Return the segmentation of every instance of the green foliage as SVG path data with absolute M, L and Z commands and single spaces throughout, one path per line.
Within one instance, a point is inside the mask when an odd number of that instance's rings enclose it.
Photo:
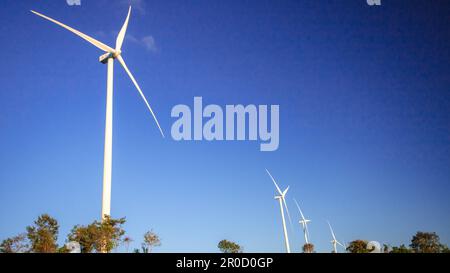
M 25 233 L 9 238 L 3 240 L 0 244 L 0 253 L 24 253 L 28 252 L 35 253 L 66 253 L 71 252 L 64 246 L 58 248 L 57 242 L 59 226 L 57 220 L 51 217 L 47 213 L 39 216 L 32 226 L 28 226 Z M 113 219 L 108 216 L 102 221 L 95 221 L 87 226 L 77 225 L 72 229 L 68 236 L 68 241 L 74 241 L 79 243 L 83 253 L 100 252 L 110 252 L 122 243 L 125 244 L 128 252 L 129 244 L 133 241 L 130 237 L 126 237 L 122 240 L 125 232 L 121 226 L 126 222 L 125 218 Z M 391 247 L 385 244 L 383 246 L 383 253 L 450 253 L 448 246 L 440 243 L 439 236 L 434 232 L 417 232 L 412 238 L 410 247 L 403 245 Z M 161 241 L 159 236 L 151 230 L 144 234 L 144 241 L 140 249 L 134 249 L 133 253 L 149 253 L 156 247 L 161 245 Z M 224 253 L 242 253 L 243 249 L 240 245 L 234 242 L 226 240 L 223 240 L 218 243 L 219 250 Z M 353 240 L 346 249 L 349 253 L 367 253 L 371 251 L 367 249 L 368 242 L 364 240 Z M 306 253 L 314 253 L 314 244 L 305 244 L 302 249 Z
M 91 224 L 87 226 L 83 226 L 77 225 L 73 228 L 68 236 L 68 241 L 74 241 L 79 243 L 80 244 L 81 252 L 84 253 L 91 253 L 96 248 L 96 244 L 98 240 L 99 237 L 97 224 Z
M 69 248 L 68 250 L 66 246 L 61 246 L 63 247 L 58 248 L 57 253 L 70 253 Z
M 441 248 L 440 252 L 443 253 L 448 253 L 446 254 L 450 253 L 450 248 L 449 250 L 448 246 L 444 245 L 441 245 L 440 248 Z
M 412 253 L 412 250 L 407 247 L 403 244 L 398 247 L 392 247 L 392 250 L 388 253 Z
M 234 242 L 226 240 L 222 240 L 218 243 L 218 247 L 222 253 L 241 253 L 243 252 L 243 248 L 238 244 Z
M 26 234 L 19 234 L 19 235 L 3 240 L 1 244 L 0 245 L 0 253 L 25 253 L 29 251 L 29 246 L 26 240 Z
M 439 253 L 441 249 L 441 246 L 439 236 L 434 232 L 421 232 L 419 231 L 412 238 L 410 246 L 412 250 L 416 253 Z
M 346 250 L 351 253 L 371 253 L 369 252 L 372 251 L 367 249 L 368 241 L 364 240 L 355 240 L 351 242 L 350 242 Z
M 153 248 L 161 245 L 161 241 L 158 235 L 151 230 L 151 231 L 146 232 L 144 235 L 144 242 L 142 245 L 142 249 L 143 253 L 150 253 L 153 249 Z
M 30 251 L 36 253 L 52 253 L 56 252 L 58 247 L 56 241 L 57 243 L 58 232 L 59 226 L 57 220 L 51 217 L 47 214 L 43 214 L 35 221 L 33 226 L 27 226 L 27 236 L 31 244 L 31 248 Z
M 122 225 L 126 222 L 125 218 L 113 219 L 108 216 L 107 215 L 103 221 L 94 221 L 93 223 L 86 226 L 82 226 L 78 225 L 74 227 L 68 236 L 68 241 L 75 241 L 79 243 L 81 248 L 81 253 L 102 252 L 110 252 L 119 245 L 121 241 L 121 237 L 126 233 L 122 228 Z

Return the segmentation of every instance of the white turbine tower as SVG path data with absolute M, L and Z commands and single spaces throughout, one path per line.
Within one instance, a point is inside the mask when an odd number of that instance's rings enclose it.
M 306 245 L 307 244 L 309 244 L 309 231 L 307 225 L 307 224 L 312 221 L 305 218 L 303 213 L 296 199 L 294 199 L 294 201 L 301 215 L 301 220 L 299 220 L 299 222 L 302 226 L 303 231 L 305 240 Z
M 32 10 L 31 12 L 64 28 L 70 31 L 105 52 L 99 59 L 100 63 L 107 64 L 107 83 L 106 116 L 105 134 L 104 153 L 103 185 L 102 204 L 102 219 L 110 215 L 111 193 L 111 180 L 112 158 L 112 137 L 113 115 L 113 68 L 114 60 L 117 59 L 128 75 L 140 94 L 157 125 L 162 136 L 164 137 L 164 134 L 158 121 L 154 113 L 140 87 L 131 73 L 121 55 L 121 50 L 127 29 L 132 7 L 130 6 L 126 19 L 117 37 L 115 50 L 112 48 L 83 33 L 51 18 Z
M 334 232 L 329 222 L 327 221 L 328 224 L 332 235 L 333 239 L 331 242 L 333 246 L 334 253 L 338 253 L 337 250 L 337 244 L 338 244 L 343 247 L 344 247 L 344 245 L 338 241 L 337 240 L 335 236 Z
M 289 220 L 291 223 L 291 220 L 288 208 L 285 200 L 285 196 L 289 189 L 289 185 L 284 191 L 281 191 L 275 180 L 268 170 L 266 168 L 266 171 L 270 177 L 274 184 L 279 194 L 280 195 L 275 196 L 275 197 L 279 202 L 282 220 L 284 234 L 286 251 L 288 253 L 290 253 L 290 248 L 289 241 L 286 224 L 284 213 L 283 204 L 286 209 L 286 211 L 288 215 Z

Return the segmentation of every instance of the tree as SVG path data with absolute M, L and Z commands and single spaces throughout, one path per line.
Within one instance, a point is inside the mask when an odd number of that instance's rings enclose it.
M 443 253 L 448 253 L 446 254 L 450 253 L 450 250 L 447 245 L 441 245 L 441 249 L 440 252 Z
M 151 230 L 151 231 L 146 232 L 144 235 L 144 243 L 142 243 L 142 249 L 144 253 L 150 253 L 153 249 L 155 247 L 161 246 L 161 241 L 158 235 Z
M 313 253 L 314 251 L 314 245 L 310 243 L 307 243 L 303 245 L 302 249 L 304 253 Z
M 31 252 L 40 253 L 52 253 L 57 252 L 57 239 L 59 226 L 57 220 L 51 217 L 47 214 L 43 214 L 35 221 L 33 226 L 27 226 L 27 236 L 31 244 Z
M 100 222 L 95 221 L 94 224 L 98 226 L 99 233 L 99 237 L 96 243 L 96 248 L 97 252 L 109 252 L 120 244 L 121 238 L 125 233 L 122 227 L 122 225 L 126 222 L 125 218 L 113 219 L 108 216 L 106 216 L 104 220 Z
M 421 232 L 419 231 L 412 238 L 410 246 L 412 250 L 416 253 L 439 253 L 441 249 L 441 246 L 439 236 L 434 232 Z
M 139 254 L 140 252 L 141 251 L 137 248 L 136 247 L 133 251 L 133 253 Z
M 100 222 L 95 220 L 93 223 L 86 226 L 80 226 L 78 225 L 73 228 L 71 232 L 68 236 L 68 241 L 75 241 L 80 244 L 82 253 L 89 253 L 94 251 L 99 252 L 109 252 L 120 244 L 122 236 L 126 233 L 122 228 L 122 225 L 126 222 L 125 218 L 113 219 L 108 216 L 106 216 L 104 220 Z
M 65 246 L 67 245 L 63 245 L 63 246 L 57 249 L 57 253 L 70 253 L 70 250 Z
M 0 245 L 0 253 L 24 253 L 29 251 L 29 246 L 26 240 L 27 238 L 26 234 L 19 234 L 19 235 L 3 240 L 1 244 Z
M 243 248 L 238 244 L 234 242 L 226 240 L 222 240 L 218 243 L 218 247 L 222 253 L 241 253 L 243 252 Z
M 388 253 L 410 253 L 413 251 L 407 247 L 403 244 L 398 247 L 392 247 L 392 250 Z
M 80 244 L 81 252 L 84 253 L 91 253 L 96 248 L 96 244 L 98 240 L 99 235 L 98 234 L 98 228 L 96 224 L 91 224 L 87 226 L 84 226 L 76 225 L 69 234 L 68 237 L 68 241 L 74 241 L 79 243 Z
M 124 241 L 122 241 L 125 246 L 126 250 L 126 254 L 127 253 L 129 252 L 129 248 L 130 244 L 134 241 L 133 240 L 131 237 L 127 236 L 122 240 Z
M 351 253 L 368 253 L 371 251 L 367 249 L 368 242 L 364 240 L 355 240 L 351 242 L 350 242 L 346 250 Z

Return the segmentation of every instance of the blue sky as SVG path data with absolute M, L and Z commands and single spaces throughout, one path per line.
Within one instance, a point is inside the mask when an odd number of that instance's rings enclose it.
M 382 1 L 382 7 L 369 7 L 364 0 L 346 1 L 136 1 L 122 54 L 157 114 L 167 137 L 162 139 L 144 104 L 123 70 L 115 65 L 112 217 L 127 217 L 126 230 L 138 247 L 144 232 L 152 228 L 163 238 L 158 252 L 215 252 L 219 241 L 224 238 L 238 242 L 249 252 L 284 252 L 278 203 L 273 198 L 275 190 L 263 168 L 268 168 L 283 187 L 289 185 L 288 202 L 293 220 L 300 218 L 291 199 L 296 198 L 311 221 L 311 239 L 319 252 L 332 250 L 326 219 L 331 222 L 339 239 L 345 241 L 361 238 L 396 245 L 409 242 L 415 231 L 436 231 L 444 243 L 450 244 L 450 138 L 450 57 L 449 6 L 447 1 Z M 40 213 L 49 213 L 60 221 L 60 244 L 74 224 L 87 224 L 100 217 L 102 181 L 106 67 L 98 62 L 100 51 L 72 34 L 29 13 L 33 9 L 66 23 L 112 46 L 125 17 L 129 1 L 82 1 L 81 7 L 68 6 L 65 1 L 23 1 L 5 0 L 0 11 L 2 57 L 0 71 L 0 239 L 23 231 Z M 280 104 L 280 148 L 274 152 L 259 152 L 259 142 L 175 142 L 170 136 L 172 106 L 182 103 L 192 106 L 194 96 L 202 96 L 204 104 Z M 297 221 L 290 231 L 292 250 L 299 251 L 303 238 Z

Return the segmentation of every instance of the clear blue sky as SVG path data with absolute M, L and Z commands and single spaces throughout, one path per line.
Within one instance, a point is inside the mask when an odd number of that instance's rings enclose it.
M 278 203 L 273 199 L 276 190 L 263 169 L 268 168 L 284 188 L 289 184 L 288 203 L 294 221 L 299 217 L 291 198 L 297 198 L 311 221 L 311 239 L 318 251 L 330 252 L 332 239 L 325 221 L 330 220 L 339 239 L 345 241 L 360 238 L 396 245 L 409 242 L 416 230 L 436 231 L 444 243 L 450 244 L 450 50 L 450 6 L 447 1 L 382 1 L 382 7 L 369 7 L 364 0 L 344 1 L 307 0 L 297 1 L 253 1 L 136 1 L 123 51 L 124 57 L 150 101 L 168 137 L 162 139 L 144 104 L 123 70 L 116 65 L 115 76 L 112 211 L 112 217 L 127 217 L 126 229 L 138 248 L 143 232 L 152 228 L 163 238 L 159 252 L 215 252 L 219 240 L 226 238 L 238 242 L 251 252 L 283 252 L 284 248 Z M 64 0 L 44 1 L 4 0 L 0 12 L 0 41 L 2 52 L 0 70 L 0 239 L 23 231 L 40 213 L 49 213 L 60 221 L 60 244 L 74 224 L 87 224 L 100 217 L 101 203 L 106 77 L 106 67 L 98 62 L 100 51 L 67 31 L 30 13 L 34 9 L 64 22 L 112 46 L 125 17 L 129 1 L 83 1 L 80 7 L 69 7 Z M 280 104 L 280 148 L 275 152 L 259 152 L 259 142 L 175 142 L 170 136 L 172 106 L 180 103 L 192 105 L 194 96 L 202 96 L 205 104 Z M 293 250 L 298 251 L 303 242 L 299 224 L 290 231 Z

